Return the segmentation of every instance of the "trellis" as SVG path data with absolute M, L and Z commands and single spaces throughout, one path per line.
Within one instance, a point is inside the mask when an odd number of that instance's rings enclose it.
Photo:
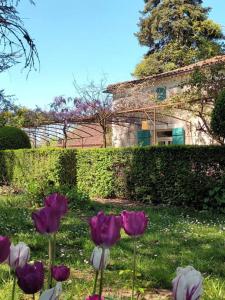
M 184 122 L 190 125 L 192 125 L 190 121 L 177 116 L 168 112 L 168 109 L 183 109 L 182 103 L 174 104 L 169 103 L 167 104 L 153 104 L 148 106 L 130 109 L 118 110 L 107 114 L 106 118 L 109 125 L 115 124 L 118 126 L 127 127 L 132 124 L 140 125 L 141 121 L 147 120 L 151 122 L 153 130 L 153 144 L 156 144 L 157 141 L 156 134 L 157 125 L 162 124 L 169 125 L 163 118 L 167 117 L 179 120 Z M 51 121 L 46 120 L 35 126 L 29 126 L 24 128 L 25 131 L 29 136 L 35 148 L 40 143 L 44 142 L 48 145 L 53 140 L 64 140 L 63 127 L 63 121 L 59 120 Z M 70 140 L 81 140 L 85 139 L 89 137 L 94 137 L 104 132 L 95 126 L 99 124 L 96 115 L 92 116 L 82 117 L 71 117 L 67 119 L 68 126 L 67 133 L 70 134 L 67 139 Z M 92 133 L 89 132 L 91 128 Z

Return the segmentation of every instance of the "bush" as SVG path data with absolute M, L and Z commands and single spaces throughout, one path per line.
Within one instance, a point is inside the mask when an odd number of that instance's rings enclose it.
M 168 147 L 154 147 L 111 149 L 102 149 L 78 151 L 77 158 L 77 183 L 80 189 L 87 192 L 92 195 L 104 197 L 126 197 L 135 200 L 156 204 L 179 205 L 183 205 L 201 208 L 205 205 L 204 200 L 208 195 L 209 191 L 219 180 L 225 173 L 225 148 L 218 146 L 170 146 Z M 213 198 L 209 204 L 208 205 L 212 204 Z
M 24 131 L 18 128 L 10 127 L 1 127 L 0 130 L 0 150 L 13 149 L 20 149 L 31 148 L 31 144 L 28 136 Z
M 212 112 L 211 123 L 211 128 L 215 136 L 225 139 L 225 90 L 222 90 L 216 100 L 215 105 Z
M 32 194 L 36 194 L 42 202 L 43 197 L 49 189 L 61 189 L 66 187 L 68 191 L 81 191 L 85 195 L 101 197 L 122 197 L 154 204 L 177 205 L 189 206 L 201 209 L 207 207 L 224 209 L 225 204 L 222 199 L 219 204 L 217 199 L 224 196 L 224 190 L 219 189 L 218 193 L 211 190 L 223 184 L 225 176 L 225 147 L 219 146 L 171 146 L 152 147 L 92 149 L 81 150 L 61 149 L 24 150 L 8 151 L 0 151 L 0 181 L 25 189 Z
M 12 185 L 18 188 L 21 188 L 32 192 L 39 191 L 40 195 L 49 186 L 61 186 L 65 185 L 70 186 L 75 186 L 76 182 L 76 152 L 72 150 L 48 149 L 32 149 L 30 150 L 12 150 L 0 151 L 0 184 Z

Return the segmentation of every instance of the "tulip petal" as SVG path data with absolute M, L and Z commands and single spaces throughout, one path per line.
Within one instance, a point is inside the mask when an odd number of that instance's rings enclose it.
M 43 292 L 40 297 L 39 300 L 58 300 L 59 297 L 62 293 L 62 285 L 61 283 L 57 283 L 57 285 L 53 288 L 50 289 Z

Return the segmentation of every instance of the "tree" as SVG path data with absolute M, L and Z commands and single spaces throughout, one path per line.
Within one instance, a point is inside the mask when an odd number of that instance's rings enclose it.
M 219 96 L 221 91 L 225 89 L 225 65 L 222 61 L 215 65 L 202 68 L 196 68 L 192 73 L 181 85 L 181 92 L 177 94 L 170 97 L 167 102 L 169 104 L 174 104 L 174 108 L 172 110 L 175 108 L 180 109 L 187 112 L 189 117 L 193 116 L 199 119 L 197 130 L 204 133 L 223 146 L 225 140 L 219 136 L 215 132 L 211 126 L 211 117 L 213 109 L 216 103 L 216 100 Z
M 140 30 L 136 35 L 141 45 L 149 48 L 148 52 L 140 63 L 135 68 L 134 75 L 138 77 L 142 77 L 163 72 L 172 70 L 195 62 L 204 59 L 220 54 L 225 53 L 221 42 L 224 38 L 221 27 L 207 17 L 210 9 L 202 6 L 203 0 L 145 0 L 145 6 L 139 24 Z
M 53 122 L 59 122 L 63 124 L 62 130 L 63 132 L 64 137 L 63 146 L 65 148 L 67 147 L 68 133 L 69 127 L 70 129 L 69 120 L 72 118 L 73 114 L 73 106 L 74 102 L 72 98 L 68 97 L 68 98 L 61 96 L 57 96 L 59 97 L 55 97 L 53 101 L 50 105 L 50 110 L 47 114 L 50 122 L 51 119 Z
M 94 122 L 98 123 L 102 129 L 103 135 L 103 147 L 106 148 L 107 146 L 107 133 L 112 124 L 115 120 L 113 118 L 113 110 L 112 99 L 111 94 L 105 93 L 106 87 L 106 82 L 103 78 L 98 86 L 93 81 L 83 87 L 79 86 L 75 80 L 74 85 L 75 89 L 79 96 L 74 99 L 74 115 L 79 116 L 85 118 L 89 118 L 94 120 Z
M 21 61 L 22 58 L 24 58 L 24 67 L 29 69 L 35 67 L 35 58 L 39 59 L 36 47 L 33 40 L 25 28 L 17 10 L 19 0 L 0 0 L 0 72 L 2 72 L 9 68 L 13 65 Z M 29 1 L 34 4 L 32 0 Z
M 211 124 L 211 128 L 213 132 L 223 143 L 224 145 L 225 137 L 225 90 L 222 90 L 216 99 L 214 108 L 212 112 Z
M 6 96 L 4 92 L 4 90 L 0 90 L 0 127 L 6 126 L 8 122 L 11 118 L 13 114 L 17 108 L 18 107 L 14 104 L 14 100 L 12 96 Z

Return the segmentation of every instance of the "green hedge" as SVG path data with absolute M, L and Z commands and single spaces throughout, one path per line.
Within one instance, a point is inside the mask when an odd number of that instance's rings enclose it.
M 41 187 L 47 184 L 66 185 L 76 185 L 76 152 L 72 150 L 48 149 L 42 149 L 40 150 L 12 150 L 0 151 L 0 184 L 6 184 L 13 185 L 19 188 L 26 188 L 31 185 L 38 185 Z
M 29 183 L 36 182 L 53 182 L 58 185 L 73 185 L 77 184 L 78 188 L 92 196 L 107 197 L 127 197 L 131 199 L 151 202 L 155 204 L 189 205 L 198 208 L 204 207 L 205 205 L 214 207 L 225 206 L 225 161 L 225 147 L 217 146 L 163 146 L 161 147 L 125 148 L 112 149 L 63 150 L 57 149 L 4 151 L 0 152 L 0 178 L 2 182 L 7 182 L 23 188 Z

